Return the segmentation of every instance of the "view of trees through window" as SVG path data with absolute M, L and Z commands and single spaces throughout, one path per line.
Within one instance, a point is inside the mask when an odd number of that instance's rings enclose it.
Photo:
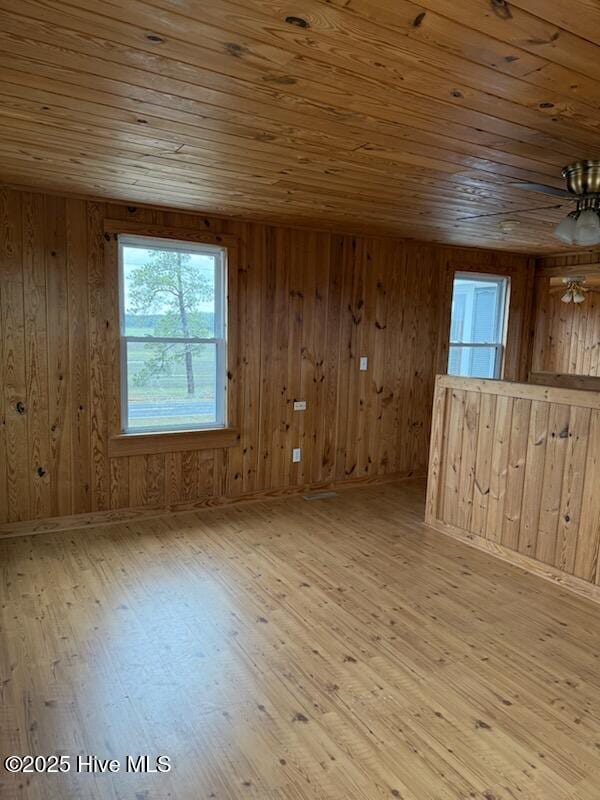
M 126 430 L 154 430 L 216 426 L 223 423 L 223 403 L 220 390 L 220 374 L 224 371 L 223 296 L 223 253 L 217 248 L 158 245 L 145 242 L 138 237 L 125 237 L 121 242 L 123 386 L 125 393 L 123 413 Z

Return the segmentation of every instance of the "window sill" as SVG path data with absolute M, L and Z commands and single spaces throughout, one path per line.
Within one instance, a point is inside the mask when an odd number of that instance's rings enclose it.
M 109 441 L 108 454 L 111 459 L 115 457 L 208 449 L 217 449 L 231 447 L 237 444 L 239 437 L 239 428 L 218 428 L 212 429 L 146 433 L 124 433 L 110 437 Z

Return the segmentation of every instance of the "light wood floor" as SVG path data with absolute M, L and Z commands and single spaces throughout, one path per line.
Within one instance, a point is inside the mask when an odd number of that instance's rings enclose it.
M 308 502 L 299 497 L 86 530 L 7 540 L 0 544 L 2 632 L 2 754 L 84 753 L 121 759 L 127 754 L 169 755 L 175 765 L 169 774 L 7 776 L 1 769 L 2 797 L 53 798 L 328 800 L 399 798 L 406 800 L 596 800 L 600 795 L 600 608 L 559 588 L 421 526 L 424 486 L 418 481 L 342 491 L 336 498 Z

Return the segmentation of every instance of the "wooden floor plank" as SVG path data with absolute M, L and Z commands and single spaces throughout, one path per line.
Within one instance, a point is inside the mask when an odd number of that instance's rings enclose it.
M 423 480 L 367 486 L 309 504 L 299 496 L 60 533 L 14 538 L 0 543 L 0 608 L 3 646 L 0 650 L 0 683 L 3 693 L 2 755 L 63 753 L 73 758 L 82 753 L 123 760 L 127 754 L 169 755 L 174 768 L 166 774 L 0 775 L 0 790 L 4 798 L 191 800 L 208 798 L 278 800 L 371 800 L 392 797 L 408 800 L 595 800 L 600 776 L 600 723 L 597 606 L 423 526 Z

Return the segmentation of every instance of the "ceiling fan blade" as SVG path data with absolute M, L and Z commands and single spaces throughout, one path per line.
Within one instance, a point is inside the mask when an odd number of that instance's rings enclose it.
M 511 182 L 509 186 L 527 191 L 532 191 L 558 197 L 571 199 L 575 201 L 576 197 L 566 190 L 542 184 L 522 182 Z

